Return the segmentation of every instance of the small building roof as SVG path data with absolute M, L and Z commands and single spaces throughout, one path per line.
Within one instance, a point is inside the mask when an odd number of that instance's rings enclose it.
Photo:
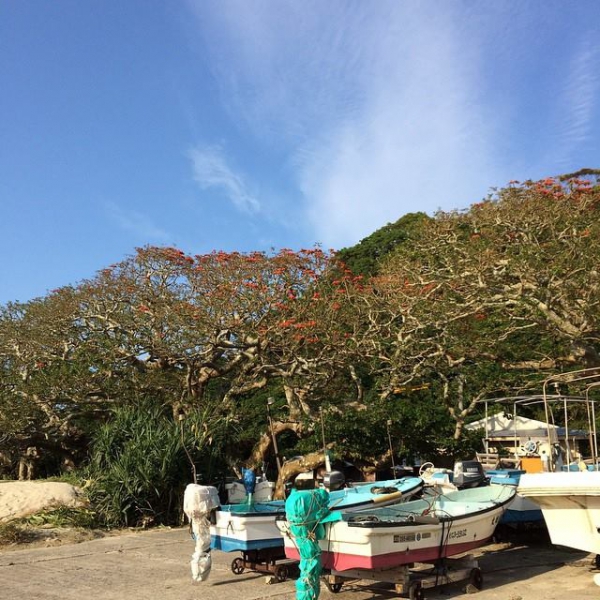
M 469 430 L 476 430 L 483 429 L 486 433 L 486 437 L 491 438 L 546 438 L 548 435 L 548 429 L 547 424 L 541 421 L 520 416 L 514 417 L 509 417 L 504 413 L 499 413 L 479 420 L 464 426 Z M 549 426 L 551 435 L 553 439 L 557 438 L 558 427 L 554 425 Z
M 509 416 L 505 413 L 498 413 L 481 419 L 464 426 L 469 430 L 484 430 L 488 439 L 516 438 L 521 439 L 547 438 L 549 433 L 553 442 L 566 437 L 566 428 L 562 426 L 551 425 L 547 426 L 545 422 L 520 416 L 515 417 Z M 584 438 L 588 436 L 588 432 L 580 429 L 569 429 L 569 438 Z

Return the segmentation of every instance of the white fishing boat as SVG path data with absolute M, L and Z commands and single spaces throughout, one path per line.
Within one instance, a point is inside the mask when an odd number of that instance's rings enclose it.
M 223 505 L 216 513 L 215 523 L 211 527 L 211 547 L 225 552 L 240 551 L 245 552 L 270 548 L 283 547 L 283 537 L 275 522 L 278 515 L 285 515 L 285 503 L 282 499 L 268 502 L 257 502 L 250 504 Z M 333 491 L 330 492 L 330 507 L 331 511 L 353 512 L 366 510 L 400 502 L 412 496 L 421 490 L 424 484 L 420 477 L 407 477 L 403 479 L 374 482 Z
M 544 383 L 543 393 L 484 399 L 486 417 L 468 425 L 468 429 L 484 431 L 485 452 L 478 457 L 495 468 L 485 470 L 492 483 L 517 486 L 517 494 L 503 518 L 502 524 L 512 527 L 544 525 L 544 512 L 534 496 L 521 494 L 520 480 L 525 476 L 525 483 L 532 474 L 547 472 L 556 474 L 568 469 L 588 469 L 581 457 L 582 449 L 588 445 L 594 463 L 596 454 L 594 404 L 587 395 L 562 395 L 557 386 L 553 394 L 547 393 L 547 386 L 564 381 L 576 382 L 579 374 L 565 373 L 550 378 Z M 589 418 L 588 430 L 570 427 L 569 414 L 577 406 L 581 415 L 585 408 Z M 545 420 L 532 419 L 521 413 L 538 414 L 541 409 L 545 415 Z M 584 382 L 587 382 L 587 373 L 583 371 Z
M 531 499 L 541 507 L 552 543 L 594 553 L 600 554 L 600 471 L 581 471 L 579 472 L 539 473 L 522 475 L 519 485 L 519 494 L 527 499 Z
M 544 382 L 544 396 L 548 384 L 568 383 L 569 387 L 573 388 L 579 385 L 585 388 L 584 405 L 587 411 L 591 459 L 585 461 L 581 456 L 577 456 L 577 463 L 571 463 L 572 452 L 567 444 L 567 463 L 559 471 L 551 453 L 542 472 L 523 474 L 517 490 L 522 497 L 532 500 L 540 506 L 551 538 L 552 543 L 596 554 L 596 565 L 600 567 L 600 473 L 598 469 L 598 451 L 595 420 L 595 403 L 590 398 L 590 391 L 600 386 L 600 374 L 597 368 L 555 375 Z M 564 410 L 565 430 L 569 428 L 569 403 L 566 398 L 563 403 Z M 545 400 L 545 408 L 548 424 L 551 416 L 549 403 Z M 595 583 L 600 585 L 600 578 L 597 574 L 594 578 Z
M 482 487 L 449 492 L 382 508 L 373 509 L 356 514 L 344 513 L 329 516 L 325 521 L 325 537 L 319 542 L 323 567 L 336 572 L 360 569 L 388 569 L 419 562 L 433 562 L 477 548 L 490 540 L 499 521 L 515 494 L 515 489 L 509 486 L 490 485 Z M 284 533 L 285 553 L 288 558 L 299 560 L 299 552 L 285 520 L 277 519 L 278 526 Z
M 260 550 L 268 548 L 280 548 L 282 544 L 281 536 L 275 526 L 275 520 L 277 516 L 285 513 L 283 503 L 279 501 L 272 501 L 250 504 L 239 504 L 223 505 L 215 514 L 215 521 L 211 526 L 211 548 L 227 552 Z

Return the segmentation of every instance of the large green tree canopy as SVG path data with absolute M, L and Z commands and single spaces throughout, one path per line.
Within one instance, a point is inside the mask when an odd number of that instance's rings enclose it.
M 40 452 L 72 466 L 85 455 L 89 438 L 118 406 L 147 406 L 149 401 L 167 410 L 173 422 L 194 420 L 205 444 L 217 443 L 209 434 L 211 422 L 228 425 L 231 459 L 260 463 L 272 450 L 273 432 L 287 453 L 309 453 L 316 465 L 323 459 L 320 423 L 323 419 L 334 439 L 329 442 L 336 455 L 379 465 L 390 459 L 385 423 L 389 419 L 403 453 L 435 451 L 449 435 L 452 448 L 464 437 L 463 426 L 483 395 L 533 387 L 546 375 L 569 367 L 598 365 L 599 331 L 600 193 L 596 171 L 590 171 L 536 182 L 514 182 L 464 211 L 408 215 L 337 255 L 316 248 L 265 253 L 216 252 L 192 257 L 175 248 L 146 247 L 88 280 L 27 303 L 0 306 L 0 459 L 27 457 L 30 464 Z M 272 433 L 267 427 L 266 398 L 274 396 Z M 285 478 L 308 465 L 300 461 L 288 467 Z M 202 426 L 198 425 L 197 408 L 203 408 Z M 248 434 L 256 440 L 248 447 Z
M 585 180 L 574 176 L 562 180 L 550 178 L 537 182 L 513 183 L 463 212 L 439 213 L 423 224 L 412 243 L 399 245 L 380 268 L 378 310 L 389 315 L 377 337 L 388 391 L 420 378 L 439 383 L 441 394 L 457 424 L 457 435 L 475 402 L 485 394 L 512 386 L 524 387 L 555 370 L 580 364 L 596 364 L 600 327 L 598 272 L 600 261 L 600 192 L 595 175 Z
M 355 367 L 359 357 L 354 339 L 359 333 L 353 317 L 353 297 L 366 293 L 360 278 L 333 264 L 332 257 L 318 248 L 294 252 L 286 249 L 271 255 L 257 252 L 248 254 L 219 252 L 191 257 L 176 249 L 148 247 L 76 287 L 57 290 L 45 298 L 22 305 L 8 305 L 0 317 L 0 348 L 3 366 L 0 394 L 4 405 L 0 418 L 12 423 L 11 441 L 23 448 L 39 446 L 39 436 L 70 453 L 74 452 L 75 429 L 69 428 L 84 410 L 100 413 L 111 405 L 149 397 L 171 406 L 174 415 L 184 414 L 203 402 L 212 383 L 221 382 L 221 413 L 238 414 L 237 400 L 276 381 L 283 392 L 286 410 L 276 427 L 301 433 L 311 421 L 330 383 L 360 394 Z

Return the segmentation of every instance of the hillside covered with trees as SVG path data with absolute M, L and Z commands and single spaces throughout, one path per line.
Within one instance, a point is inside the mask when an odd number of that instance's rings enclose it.
M 0 467 L 7 478 L 43 477 L 70 471 L 87 480 L 91 495 L 105 523 L 171 522 L 178 516 L 180 491 L 192 476 L 190 463 L 205 482 L 216 482 L 243 464 L 275 471 L 276 459 L 284 461 L 278 487 L 299 472 L 323 462 L 322 426 L 333 457 L 351 461 L 365 473 L 391 465 L 388 426 L 398 461 L 404 458 L 471 455 L 479 441 L 463 431 L 482 398 L 534 389 L 550 374 L 579 367 L 600 366 L 600 278 L 600 171 L 589 170 L 541 181 L 513 182 L 463 211 L 408 214 L 352 247 L 333 254 L 318 248 L 263 253 L 224 253 L 190 256 L 175 248 L 145 247 L 88 280 L 25 303 L 11 303 L 0 308 Z M 276 457 L 268 421 L 270 416 L 279 452 Z

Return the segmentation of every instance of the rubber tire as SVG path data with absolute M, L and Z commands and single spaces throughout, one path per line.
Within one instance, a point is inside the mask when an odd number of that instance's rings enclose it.
M 243 561 L 242 559 L 238 557 L 233 560 L 231 564 L 231 570 L 235 575 L 239 575 L 243 573 L 244 572 L 244 568 Z
M 469 583 L 478 591 L 482 589 L 483 585 L 483 579 L 481 570 L 478 568 L 473 568 L 470 573 L 469 579 Z
M 327 586 L 330 592 L 331 592 L 335 594 L 340 592 L 342 588 L 343 583 L 339 582 L 335 583 L 329 583 Z
M 287 580 L 289 576 L 289 570 L 287 566 L 288 565 L 279 565 L 275 567 L 274 572 L 275 579 L 279 582 L 283 582 Z
M 424 590 L 419 582 L 414 582 L 409 585 L 408 592 L 408 596 L 410 600 L 425 600 L 425 595 Z

